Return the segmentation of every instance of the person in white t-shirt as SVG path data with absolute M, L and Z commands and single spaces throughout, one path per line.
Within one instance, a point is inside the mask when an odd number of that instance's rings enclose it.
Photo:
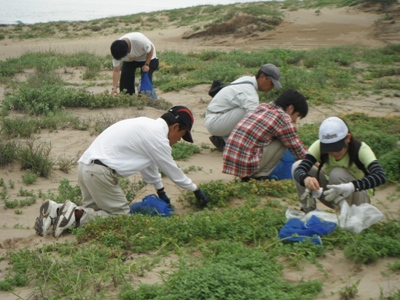
M 156 54 L 156 50 L 154 44 L 143 34 L 139 32 L 133 32 L 124 35 L 113 42 L 110 48 L 113 59 L 112 61 L 113 65 L 113 84 L 111 94 L 118 94 L 118 78 L 119 80 L 119 91 L 121 92 L 125 91 L 131 95 L 135 93 L 135 77 L 136 69 L 139 68 L 141 74 L 144 72 L 148 72 L 150 81 L 152 84 L 152 76 L 154 71 L 158 69 L 159 65 L 159 61 Z M 121 67 L 121 61 L 123 62 Z
M 63 205 L 50 200 L 45 201 L 40 208 L 40 214 L 35 223 L 35 231 L 42 236 L 47 235 L 51 230 L 54 237 L 60 236 L 63 231 L 75 224 L 78 226 L 83 225 L 96 216 L 108 217 L 109 215 L 130 214 L 130 205 L 119 183 L 118 176 L 126 177 L 139 172 L 146 183 L 154 185 L 159 198 L 170 205 L 170 200 L 164 190 L 160 170 L 179 187 L 186 190 L 193 191 L 201 207 L 206 206 L 209 200 L 202 190 L 187 177 L 177 165 L 172 156 L 172 145 L 183 139 L 188 142 L 193 143 L 191 132 L 194 121 L 193 115 L 187 107 L 181 106 L 175 106 L 157 119 L 141 117 L 122 120 L 110 126 L 97 137 L 83 154 L 78 162 L 78 179 L 82 195 L 82 208 L 68 200 Z

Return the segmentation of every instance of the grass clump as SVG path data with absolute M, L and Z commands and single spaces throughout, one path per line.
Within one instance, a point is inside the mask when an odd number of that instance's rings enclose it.
M 49 178 L 53 171 L 53 167 L 55 163 L 50 154 L 51 150 L 51 145 L 40 141 L 28 140 L 25 147 L 19 149 L 18 154 L 18 158 L 21 163 L 21 168 L 24 170 L 31 170 L 32 173 L 37 174 L 45 178 Z
M 22 175 L 22 179 L 23 181 L 26 185 L 30 185 L 34 183 L 38 178 L 39 177 L 38 174 L 33 173 L 33 172 L 29 170 L 24 174 Z
M 1 142 L 0 143 L 0 166 L 5 166 L 10 164 L 17 158 L 17 154 L 18 144 L 14 141 L 3 141 Z
M 181 160 L 185 161 L 187 160 L 193 155 L 201 152 L 201 148 L 193 144 L 185 142 L 178 142 L 172 146 L 172 157 L 176 160 Z
M 120 216 L 116 218 L 100 219 L 84 228 L 78 229 L 77 236 L 79 241 L 95 240 L 107 246 L 116 245 L 130 251 L 139 252 L 144 252 L 161 248 L 171 249 L 175 246 L 196 246 L 202 240 L 223 240 L 238 241 L 248 243 L 254 243 L 267 237 L 275 237 L 276 232 L 273 228 L 285 224 L 282 209 L 273 209 L 266 207 L 256 210 L 252 210 L 244 206 L 236 208 L 226 209 L 218 213 L 208 212 L 197 214 L 190 214 L 168 218 L 157 217 L 153 218 L 144 215 Z
M 396 257 L 400 256 L 400 225 L 398 220 L 392 219 L 382 223 L 379 223 L 372 227 L 366 229 L 361 235 L 357 235 L 352 238 L 353 242 L 346 245 L 344 249 L 344 253 L 347 258 L 362 264 L 368 264 L 376 262 L 379 258 L 388 257 Z
M 220 180 L 213 180 L 206 183 L 199 184 L 199 186 L 203 191 L 209 197 L 210 201 L 208 205 L 209 208 L 218 207 L 226 207 L 234 199 L 248 199 L 250 195 L 256 195 L 259 197 L 283 197 L 291 195 L 295 190 L 293 182 L 288 180 L 276 181 L 270 181 L 260 182 L 253 180 L 249 182 L 240 182 L 235 180 L 227 183 Z M 181 200 L 182 201 L 187 201 L 189 205 L 197 205 L 197 201 L 193 194 L 194 193 L 186 192 Z
M 223 241 L 207 245 L 201 252 L 205 255 L 194 269 L 190 262 L 181 261 L 179 269 L 165 279 L 162 285 L 141 285 L 136 289 L 130 285 L 125 285 L 120 294 L 122 299 L 163 299 L 167 296 L 172 299 L 284 299 L 288 298 L 295 299 L 312 299 L 321 289 L 322 283 L 314 279 L 297 284 L 292 284 L 280 278 L 282 267 L 275 258 L 260 249 L 249 248 L 240 243 L 231 243 Z

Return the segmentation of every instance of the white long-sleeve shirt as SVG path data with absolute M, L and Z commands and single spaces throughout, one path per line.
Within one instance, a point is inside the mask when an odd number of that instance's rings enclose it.
M 207 108 L 207 112 L 214 113 L 225 113 L 231 110 L 239 107 L 243 109 L 248 113 L 255 110 L 259 104 L 258 87 L 257 81 L 255 76 L 244 76 L 231 83 L 236 83 L 246 81 L 253 83 L 251 84 L 246 83 L 231 85 L 224 88 L 217 93 L 209 104 Z
M 145 182 L 154 185 L 157 190 L 163 187 L 159 169 L 177 185 L 185 190 L 195 191 L 197 187 L 182 171 L 177 165 L 172 156 L 172 149 L 169 143 L 168 136 L 168 125 L 161 117 L 155 120 L 147 117 L 139 117 L 120 121 L 112 125 L 105 130 L 97 137 L 83 154 L 78 162 L 88 164 L 97 159 L 124 177 L 140 172 Z

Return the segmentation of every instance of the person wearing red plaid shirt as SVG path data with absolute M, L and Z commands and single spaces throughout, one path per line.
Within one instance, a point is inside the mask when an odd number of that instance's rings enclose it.
M 297 119 L 306 117 L 308 110 L 308 105 L 304 95 L 295 90 L 291 89 L 286 91 L 273 102 L 260 104 L 257 108 L 238 123 L 228 138 L 223 155 L 223 173 L 230 174 L 240 178 L 243 181 L 247 181 L 253 178 L 257 180 L 265 180 L 278 164 L 286 149 L 289 149 L 296 159 L 303 159 L 308 152 L 298 135 L 295 123 Z

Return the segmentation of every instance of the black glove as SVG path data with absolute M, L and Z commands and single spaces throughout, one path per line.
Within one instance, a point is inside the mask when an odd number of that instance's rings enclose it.
M 170 204 L 170 200 L 165 191 L 164 192 L 164 188 L 157 190 L 157 194 L 159 198 L 168 204 Z
M 199 187 L 194 193 L 197 200 L 199 201 L 200 207 L 204 207 L 208 204 L 209 200 L 207 197 Z

